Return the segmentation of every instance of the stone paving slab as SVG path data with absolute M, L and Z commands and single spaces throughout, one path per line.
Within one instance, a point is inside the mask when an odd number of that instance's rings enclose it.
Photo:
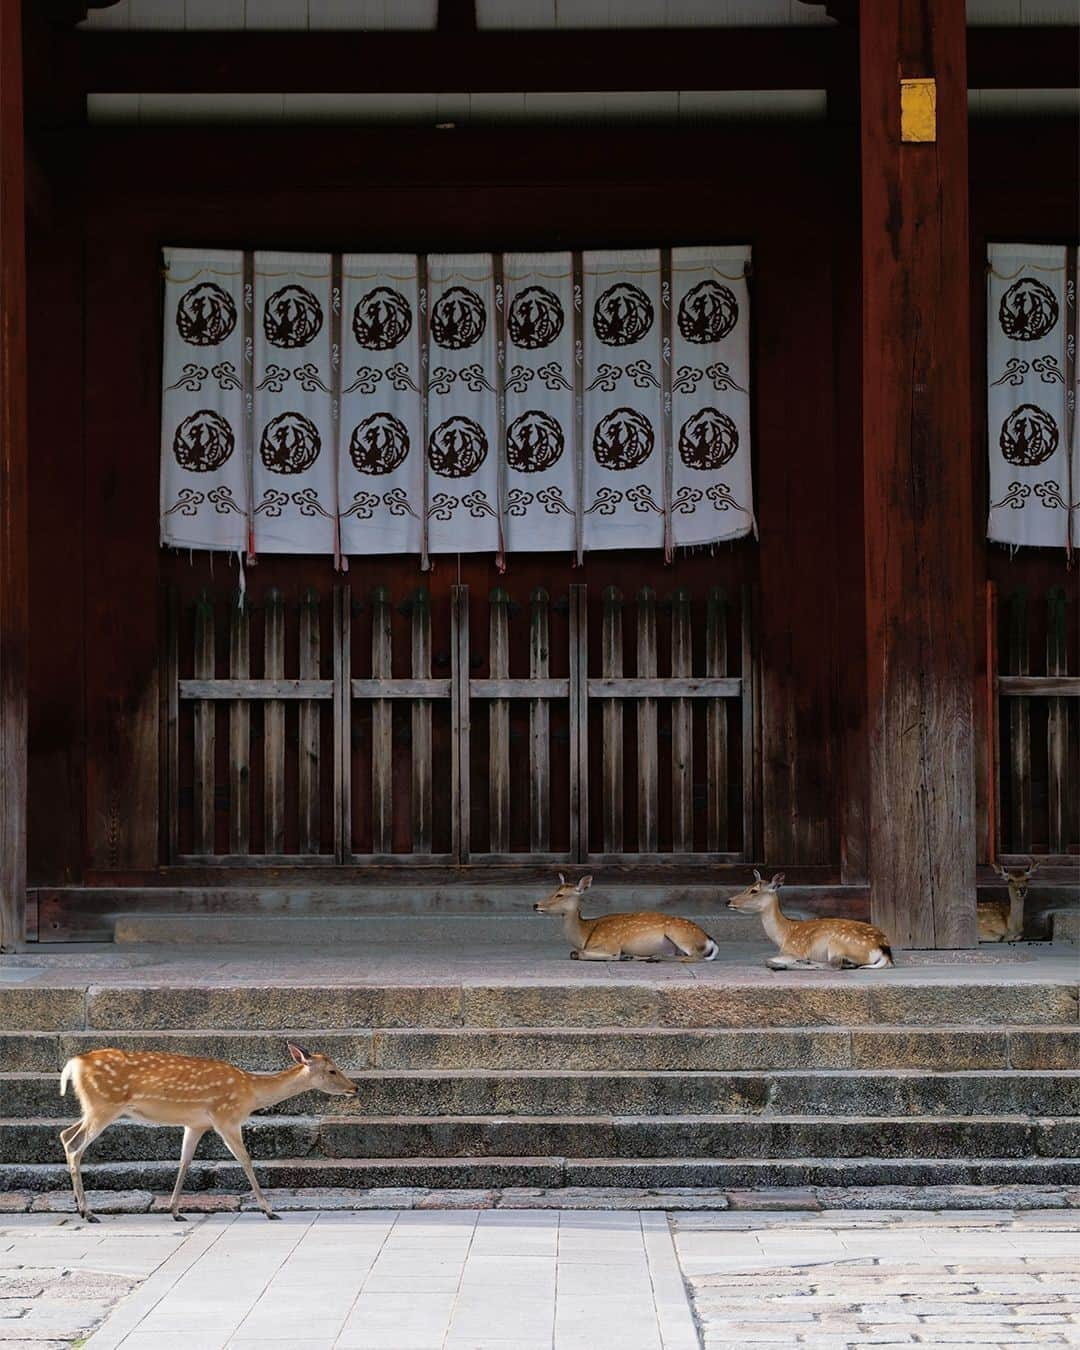
M 705 1350 L 739 1346 L 830 1347 L 942 1345 L 1009 1346 L 1080 1344 L 1080 1215 L 1069 1211 L 912 1213 L 893 1210 L 868 1215 L 836 1212 L 683 1214 L 672 1217 L 681 1267 L 689 1285 Z

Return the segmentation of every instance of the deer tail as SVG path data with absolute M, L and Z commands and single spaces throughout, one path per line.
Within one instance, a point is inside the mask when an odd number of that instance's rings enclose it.
M 72 1076 L 75 1064 L 74 1058 L 68 1059 L 63 1067 L 60 1079 L 59 1090 L 61 1096 L 65 1096 L 68 1083 Z

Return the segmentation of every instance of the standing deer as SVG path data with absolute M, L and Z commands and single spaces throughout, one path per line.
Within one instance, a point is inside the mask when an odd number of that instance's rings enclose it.
M 1030 857 L 1026 868 L 1008 869 L 997 863 L 995 870 L 1007 882 L 1009 895 L 1008 905 L 999 900 L 980 900 L 977 904 L 978 941 L 983 942 L 1013 942 L 1021 939 L 1024 925 L 1024 905 L 1031 878 L 1040 865 Z
M 64 1096 L 70 1079 L 83 1110 L 82 1119 L 60 1132 L 80 1216 L 90 1222 L 98 1222 L 87 1206 L 80 1170 L 81 1157 L 90 1143 L 120 1116 L 151 1124 L 185 1127 L 179 1169 L 169 1208 L 175 1221 L 184 1221 L 178 1207 L 184 1180 L 200 1139 L 208 1129 L 214 1129 L 243 1169 L 258 1204 L 268 1219 L 278 1219 L 259 1186 L 242 1135 L 242 1126 L 252 1113 L 311 1090 L 335 1095 L 355 1095 L 359 1090 L 326 1055 L 310 1053 L 291 1043 L 287 1046 L 296 1066 L 276 1073 L 254 1074 L 220 1060 L 157 1052 L 129 1052 L 113 1048 L 99 1049 L 67 1060 L 60 1078 L 60 1094 Z
M 798 967 L 837 968 L 885 968 L 894 964 L 888 937 L 881 929 L 869 924 L 845 919 L 831 918 L 804 920 L 788 919 L 781 911 L 778 892 L 784 878 L 784 873 L 775 874 L 768 883 L 755 868 L 753 883 L 728 901 L 728 908 L 760 914 L 766 932 L 779 948 L 778 954 L 768 959 L 767 964 L 772 969 L 786 969 Z
M 592 876 L 585 876 L 575 884 L 566 882 L 564 875 L 559 873 L 559 886 L 548 898 L 533 905 L 536 912 L 563 915 L 564 934 L 571 945 L 571 958 L 594 961 L 641 960 L 668 960 L 691 962 L 716 959 L 719 949 L 715 941 L 696 924 L 689 920 L 656 912 L 641 912 L 614 914 L 587 919 L 580 915 L 581 897 L 591 884 Z

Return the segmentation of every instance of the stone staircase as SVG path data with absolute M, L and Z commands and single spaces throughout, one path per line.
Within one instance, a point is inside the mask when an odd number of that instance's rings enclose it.
M 989 967 L 966 968 L 955 982 L 940 967 L 838 976 L 672 968 L 646 976 L 622 966 L 600 976 L 574 980 L 326 985 L 137 983 L 137 973 L 97 985 L 59 969 L 21 985 L 0 984 L 0 1190 L 59 1190 L 69 1184 L 57 1133 L 78 1108 L 57 1095 L 58 1071 L 68 1056 L 106 1044 L 214 1055 L 257 1070 L 284 1065 L 286 1036 L 326 1051 L 361 1084 L 357 1099 L 298 1098 L 251 1122 L 246 1138 L 266 1186 L 560 1187 L 564 1186 L 733 1187 L 911 1185 L 1080 1184 L 1080 1041 L 1076 979 L 1002 979 Z M 179 1151 L 179 1131 L 117 1122 L 89 1149 L 83 1171 L 90 1189 L 170 1189 Z M 205 1137 L 188 1188 L 244 1191 L 244 1177 L 215 1137 Z

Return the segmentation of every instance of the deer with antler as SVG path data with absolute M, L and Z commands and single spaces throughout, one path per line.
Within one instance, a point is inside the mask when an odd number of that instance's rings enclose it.
M 1034 858 L 1030 858 L 1026 867 L 1009 869 L 999 864 L 995 864 L 995 869 L 1008 886 L 1009 899 L 1008 904 L 996 899 L 977 901 L 978 941 L 983 942 L 1012 942 L 1020 940 L 1023 934 L 1025 902 L 1031 878 L 1040 866 Z
M 786 969 L 799 967 L 836 968 L 848 967 L 877 969 L 892 966 L 894 962 L 888 937 L 880 928 L 863 922 L 837 918 L 798 920 L 787 918 L 780 909 L 779 890 L 784 878 L 784 873 L 776 873 L 768 883 L 755 868 L 753 884 L 729 899 L 728 908 L 760 915 L 766 932 L 779 948 L 778 954 L 768 959 L 767 964 L 772 969 Z
M 685 918 L 654 912 L 619 913 L 584 919 L 580 912 L 582 898 L 593 878 L 585 875 L 576 883 L 568 882 L 560 872 L 558 886 L 550 896 L 534 905 L 535 912 L 562 916 L 564 934 L 571 947 L 571 958 L 592 961 L 630 960 L 695 962 L 715 960 L 719 950 L 715 941 L 696 924 Z
M 213 1128 L 243 1169 L 256 1200 L 268 1220 L 277 1218 L 260 1187 L 242 1136 L 242 1126 L 252 1113 L 311 1090 L 334 1095 L 355 1095 L 359 1089 L 325 1054 L 311 1054 L 291 1042 L 288 1047 L 295 1065 L 278 1073 L 253 1074 L 223 1061 L 162 1052 L 130 1052 L 113 1048 L 98 1049 L 67 1060 L 59 1084 L 63 1096 L 70 1080 L 82 1108 L 82 1119 L 60 1132 L 79 1214 L 90 1223 L 99 1221 L 87 1206 L 81 1174 L 81 1157 L 90 1143 L 118 1118 L 124 1117 L 148 1124 L 185 1127 L 179 1169 L 169 1208 L 174 1220 L 183 1221 L 179 1205 L 184 1180 L 201 1137 Z

